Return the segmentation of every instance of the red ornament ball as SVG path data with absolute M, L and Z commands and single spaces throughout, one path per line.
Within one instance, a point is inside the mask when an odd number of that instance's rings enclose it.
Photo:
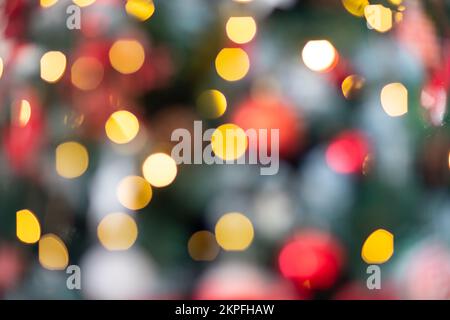
M 292 105 L 284 99 L 275 94 L 259 94 L 247 99 L 238 105 L 236 110 L 232 116 L 232 121 L 244 130 L 253 129 L 259 130 L 262 129 L 267 129 L 267 150 L 271 153 L 271 129 L 279 129 L 279 152 L 282 157 L 290 157 L 298 152 L 302 144 L 303 128 L 303 124 L 301 119 Z M 261 141 L 258 140 L 258 149 L 261 145 Z
M 347 174 L 354 173 L 362 172 L 364 162 L 369 153 L 369 145 L 366 138 L 363 133 L 356 131 L 346 131 L 338 135 L 328 146 L 326 152 L 326 161 L 330 168 L 339 173 Z
M 314 290 L 320 290 L 329 288 L 334 284 L 338 277 L 344 262 L 344 251 L 338 240 L 326 232 L 315 230 L 308 230 L 298 234 L 284 245 L 278 257 L 278 262 L 280 271 L 283 276 L 293 281 L 297 286 Z

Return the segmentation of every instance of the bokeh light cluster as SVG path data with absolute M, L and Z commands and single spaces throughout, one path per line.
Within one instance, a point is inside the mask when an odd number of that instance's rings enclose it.
M 450 87 L 450 5 L 444 1 L 394 0 L 379 1 L 359 0 L 314 1 L 286 0 L 32 0 L 5 1 L 0 7 L 0 298 L 16 299 L 450 299 L 450 196 L 450 137 L 447 95 Z M 82 290 L 68 290 L 66 267 L 78 265 L 82 273 Z M 376 265 L 382 270 L 382 290 L 368 290 L 366 268 Z M 173 139 L 174 131 L 189 134 L 184 156 L 190 163 L 182 162 L 171 153 L 180 142 Z M 275 175 L 260 175 L 268 159 L 278 162 Z M 257 164 L 241 161 L 256 153 Z M 69 22 L 79 19 L 80 28 L 69 28 Z M 217 163 L 203 161 L 207 151 Z M 253 138 L 249 132 L 267 132 Z

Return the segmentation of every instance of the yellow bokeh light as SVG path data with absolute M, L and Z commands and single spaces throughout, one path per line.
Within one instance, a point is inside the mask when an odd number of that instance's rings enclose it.
M 0 79 L 2 76 L 4 67 L 3 64 L 3 60 L 0 56 Z
M 365 82 L 364 78 L 358 75 L 348 75 L 343 81 L 341 85 L 342 92 L 345 98 L 350 99 L 356 94 L 359 92 L 359 91 L 363 86 Z
M 73 85 L 78 88 L 82 90 L 92 90 L 98 87 L 103 78 L 104 72 L 103 64 L 95 58 L 91 57 L 79 57 L 73 64 L 71 70 L 71 80 Z
M 23 99 L 22 101 L 21 99 L 19 110 L 19 116 L 18 118 L 19 126 L 24 127 L 27 125 L 31 117 L 31 106 L 29 102 L 27 100 Z
M 140 20 L 143 21 L 147 20 L 154 14 L 155 8 L 154 4 L 152 0 L 128 0 L 125 7 L 126 9 L 127 14 L 128 14 L 135 17 Z
M 240 251 L 244 250 L 249 247 L 254 237 L 254 233 L 253 226 L 251 222 L 247 217 L 240 213 L 232 212 L 224 215 L 219 219 L 215 227 L 215 234 L 217 242 L 224 250 L 231 251 Z
M 401 12 L 396 12 L 394 15 L 394 21 L 397 23 L 401 23 L 403 20 L 403 13 Z
M 378 4 L 376 5 L 369 5 L 365 7 L 364 12 L 368 25 L 372 28 L 379 32 L 386 32 L 392 28 L 392 13 L 391 9 L 385 7 L 382 5 Z
M 105 125 L 105 130 L 107 135 L 110 140 L 118 144 L 124 144 L 129 142 L 135 138 L 139 131 L 139 122 L 135 115 L 128 111 L 122 110 L 113 113 L 108 119 Z
M 190 238 L 188 242 L 188 250 L 189 254 L 193 260 L 198 261 L 211 261 L 215 259 L 219 253 L 220 249 L 215 238 L 214 234 L 208 231 L 198 231 L 193 234 Z
M 394 235 L 388 231 L 383 229 L 378 229 L 369 235 L 369 237 L 365 241 L 362 248 L 361 254 L 362 258 L 366 263 L 371 264 L 381 264 L 387 262 L 392 256 L 394 252 Z
M 97 228 L 97 236 L 102 245 L 107 249 L 111 251 L 127 250 L 135 243 L 138 233 L 138 229 L 136 223 L 132 217 L 123 213 L 111 213 L 102 219 Z
M 59 1 L 57 0 L 40 0 L 40 6 L 45 8 L 50 7 L 57 3 Z
M 89 162 L 89 158 L 87 150 L 84 146 L 76 142 L 71 141 L 60 144 L 56 149 L 56 170 L 59 175 L 65 178 L 70 179 L 76 178 L 80 176 L 87 170 Z
M 62 52 L 56 51 L 50 51 L 45 53 L 42 57 L 40 61 L 40 77 L 45 81 L 52 83 L 57 82 L 63 75 L 66 68 L 67 61 L 65 56 Z
M 237 159 L 243 155 L 246 151 L 248 146 L 248 141 L 247 136 L 244 130 L 238 126 L 234 124 L 224 124 L 220 126 L 213 132 L 211 140 L 211 146 L 213 151 L 215 155 L 224 160 L 233 160 Z
M 256 34 L 257 30 L 257 26 L 255 21 L 253 17 L 230 17 L 226 24 L 226 32 L 229 39 L 238 44 L 243 44 L 249 42 L 253 39 Z
M 95 3 L 96 0 L 73 0 L 73 4 L 74 3 L 80 7 L 85 7 L 90 5 L 94 3 Z
M 384 110 L 389 116 L 394 117 L 401 116 L 407 113 L 408 109 L 408 92 L 406 88 L 403 84 L 399 83 L 390 83 L 383 87 L 381 91 L 380 97 L 382 106 Z
M 177 166 L 175 160 L 168 155 L 163 153 L 156 153 L 149 156 L 144 162 L 142 168 L 144 177 L 152 186 L 157 187 L 164 187 L 170 185 L 174 180 L 177 174 Z
M 243 49 L 239 48 L 223 48 L 219 53 L 216 58 L 215 63 L 216 70 L 220 77 L 228 81 L 237 81 L 241 79 L 246 76 L 249 70 L 250 66 L 250 62 L 249 58 L 247 54 Z
M 145 57 L 145 52 L 143 47 L 138 41 L 134 40 L 119 40 L 114 43 L 110 49 L 109 54 L 109 59 L 112 66 L 115 70 L 123 74 L 131 74 L 138 71 L 144 63 Z
M 367 0 L 342 0 L 342 3 L 345 9 L 350 13 L 355 16 L 360 17 L 364 16 L 364 10 L 367 5 L 369 5 L 369 1 Z
M 132 210 L 138 210 L 143 208 L 148 205 L 151 200 L 152 196 L 152 190 L 151 186 L 144 178 L 137 176 L 128 176 L 121 180 L 117 188 L 117 196 L 121 204 L 125 207 Z
M 227 106 L 227 102 L 226 98 L 220 91 L 216 90 L 206 90 L 198 97 L 197 102 L 197 109 L 200 115 L 207 118 L 212 119 L 218 118 L 224 114 L 226 110 Z
M 325 72 L 330 70 L 334 67 L 337 62 L 338 56 L 337 52 L 333 45 L 327 40 L 312 40 L 307 42 L 302 51 L 302 58 L 305 65 L 310 69 L 314 71 L 321 72 Z
M 35 243 L 40 240 L 41 230 L 39 221 L 34 213 L 29 210 L 25 209 L 16 212 L 16 234 L 18 239 L 23 242 L 29 244 Z
M 68 264 L 69 260 L 69 256 L 68 251 L 63 241 L 57 236 L 53 234 L 45 234 L 39 241 L 39 246 L 38 250 L 39 254 L 39 261 L 42 266 L 47 269 L 52 270 L 62 270 L 66 268 Z
M 403 0 L 390 0 L 388 1 L 394 5 L 398 6 L 402 4 Z

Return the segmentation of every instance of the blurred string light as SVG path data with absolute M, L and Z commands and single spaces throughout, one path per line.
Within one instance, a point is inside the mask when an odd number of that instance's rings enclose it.
M 342 0 L 342 3 L 345 9 L 350 13 L 355 16 L 359 17 L 363 17 L 364 15 L 364 10 L 367 5 L 369 5 L 369 1 L 367 0 Z
M 31 211 L 27 209 L 23 209 L 16 212 L 16 234 L 18 239 L 23 242 L 29 244 L 35 243 L 39 241 L 41 234 L 41 229 L 39 221 L 35 214 Z
M 173 182 L 176 177 L 177 173 L 177 167 L 176 163 L 174 159 L 168 155 L 163 153 L 155 153 L 146 158 L 143 164 L 142 169 L 144 178 L 154 187 L 164 187 L 169 185 Z
M 192 259 L 196 261 L 211 261 L 215 259 L 220 251 L 220 247 L 218 245 L 214 234 L 208 231 L 198 231 L 193 234 L 190 238 L 188 242 L 188 252 Z
M 223 215 L 217 222 L 215 228 L 215 234 L 217 242 L 225 251 L 242 251 L 248 248 L 253 241 L 254 231 L 252 223 L 246 216 L 241 213 L 235 212 L 231 212 Z
M 243 49 L 239 48 L 223 48 L 218 54 L 216 58 L 215 63 L 216 70 L 220 77 L 227 81 L 237 81 L 245 77 L 249 70 L 250 66 L 250 62 L 249 58 L 247 54 Z
M 145 21 L 147 20 L 154 14 L 155 8 L 154 2 L 151 0 L 128 0 L 126 3 L 125 7 L 127 14 L 133 16 L 141 21 Z
M 346 174 L 362 172 L 364 162 L 369 152 L 369 146 L 363 134 L 357 131 L 346 131 L 337 136 L 329 145 L 326 151 L 326 161 L 330 168 L 339 173 Z
M 40 6 L 45 8 L 50 7 L 57 3 L 59 1 L 57 0 L 40 0 Z
M 122 39 L 116 41 L 111 47 L 109 51 L 109 59 L 111 64 L 114 69 L 120 73 L 125 74 L 131 74 L 137 72 L 141 68 L 144 63 L 145 57 L 145 53 L 144 49 L 140 43 L 136 40 L 128 40 Z
M 201 116 L 211 119 L 219 118 L 221 116 L 225 113 L 227 106 L 227 100 L 224 94 L 218 90 L 213 89 L 211 90 L 206 90 L 200 94 L 197 100 L 196 107 L 197 105 L 197 110 Z
M 89 157 L 87 149 L 81 144 L 77 142 L 71 141 L 60 144 L 56 147 L 56 155 L 55 159 L 56 165 L 56 170 L 59 175 L 65 178 L 70 179 L 76 178 L 80 176 L 87 170 L 89 163 Z
M 305 65 L 310 69 L 317 72 L 327 72 L 333 69 L 336 65 L 338 61 L 338 55 L 337 51 L 331 43 L 327 40 L 312 40 L 307 42 L 302 51 L 302 58 Z
M 31 118 L 31 106 L 28 100 L 24 99 L 22 99 L 18 105 L 18 108 L 14 108 L 18 114 L 19 115 L 15 116 L 16 122 L 19 127 L 25 127 L 29 122 Z
M 42 266 L 47 269 L 52 270 L 62 270 L 66 268 L 68 264 L 69 260 L 69 255 L 66 246 L 62 240 L 57 236 L 53 234 L 46 234 L 40 238 L 38 252 L 39 250 L 39 261 Z
M 367 5 L 364 9 L 364 13 L 368 26 L 377 31 L 383 33 L 389 31 L 392 27 L 392 13 L 391 9 L 385 7 L 382 5 L 378 4 L 376 5 Z
M 0 56 L 0 80 L 3 74 L 4 65 L 3 64 L 3 60 Z
M 362 76 L 356 75 L 348 75 L 343 81 L 341 85 L 342 92 L 344 96 L 346 99 L 350 99 L 356 96 L 362 88 L 364 86 L 365 80 Z
M 257 30 L 257 26 L 255 21 L 253 17 L 230 17 L 226 24 L 226 32 L 229 39 L 238 44 L 242 44 L 250 42 L 256 34 Z
M 381 102 L 383 109 L 389 116 L 394 117 L 401 116 L 407 113 L 408 109 L 408 92 L 406 88 L 403 84 L 399 83 L 391 83 L 386 85 L 382 88 L 380 96 Z
M 78 5 L 80 7 L 85 7 L 93 4 L 97 0 L 72 0 L 74 4 Z
M 114 251 L 127 250 L 135 243 L 138 233 L 138 229 L 136 223 L 132 217 L 124 213 L 110 213 L 102 219 L 97 228 L 97 235 L 100 242 L 107 250 Z
M 91 90 L 95 89 L 99 86 L 103 79 L 104 73 L 104 68 L 100 61 L 93 57 L 79 57 L 73 64 L 71 70 L 71 81 L 74 86 L 81 90 Z
M 361 256 L 364 261 L 369 264 L 381 264 L 387 262 L 392 256 L 394 252 L 394 235 L 388 231 L 383 229 L 378 229 L 371 233 L 365 241 L 362 247 L 361 252 Z
M 213 133 L 211 139 L 211 146 L 213 151 L 215 155 L 224 160 L 234 160 L 240 158 L 246 152 L 248 145 L 248 141 L 247 136 L 244 130 L 238 126 L 234 124 L 223 124 L 217 128 Z
M 135 138 L 139 131 L 139 122 L 136 116 L 132 113 L 128 111 L 124 110 L 113 112 L 106 122 L 105 127 L 106 134 L 110 140 L 118 144 L 124 144 L 129 142 Z
M 278 262 L 281 273 L 284 277 L 293 281 L 299 288 L 316 289 L 326 289 L 332 286 L 337 280 L 344 263 L 344 252 L 340 242 L 329 234 L 318 230 L 308 230 L 298 234 L 284 245 L 281 250 L 278 258 Z
M 67 62 L 66 56 L 62 52 L 58 51 L 50 51 L 45 53 L 42 57 L 40 61 L 40 75 L 41 79 L 47 82 L 52 83 L 57 82 L 63 75 L 65 71 Z
M 117 187 L 117 196 L 121 204 L 125 207 L 131 210 L 137 210 L 141 209 L 145 207 L 150 203 L 152 196 L 152 190 L 151 186 L 144 178 L 137 176 L 127 176 L 121 180 Z

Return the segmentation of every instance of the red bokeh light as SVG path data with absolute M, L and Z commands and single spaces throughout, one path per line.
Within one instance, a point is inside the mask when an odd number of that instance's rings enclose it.
M 279 151 L 281 156 L 289 157 L 297 152 L 301 146 L 303 133 L 303 124 L 299 116 L 293 106 L 280 97 L 274 94 L 259 94 L 249 98 L 238 105 L 236 112 L 232 115 L 232 121 L 245 130 L 250 129 L 267 129 L 267 149 L 269 153 L 271 147 L 270 133 L 270 129 L 279 129 Z M 259 140 L 257 145 L 260 146 Z
M 369 152 L 369 148 L 368 143 L 363 134 L 357 131 L 347 131 L 342 133 L 331 142 L 326 151 L 326 160 L 328 165 L 336 172 L 345 174 L 361 172 L 365 160 Z
M 280 253 L 278 259 L 279 268 L 283 276 L 294 281 L 299 288 L 322 289 L 328 288 L 334 284 L 338 277 L 343 264 L 343 250 L 338 240 L 327 233 L 315 230 L 310 230 L 301 233 L 285 244 Z
M 19 113 L 22 99 L 28 101 L 30 108 L 30 117 L 28 121 L 20 126 L 18 119 L 13 119 L 9 125 L 3 129 L 3 133 L 2 142 L 5 153 L 11 167 L 16 173 L 25 174 L 34 171 L 37 161 L 37 157 L 46 140 L 45 120 L 39 98 L 36 92 L 31 88 L 19 90 L 16 98 L 13 103 L 13 113 Z

